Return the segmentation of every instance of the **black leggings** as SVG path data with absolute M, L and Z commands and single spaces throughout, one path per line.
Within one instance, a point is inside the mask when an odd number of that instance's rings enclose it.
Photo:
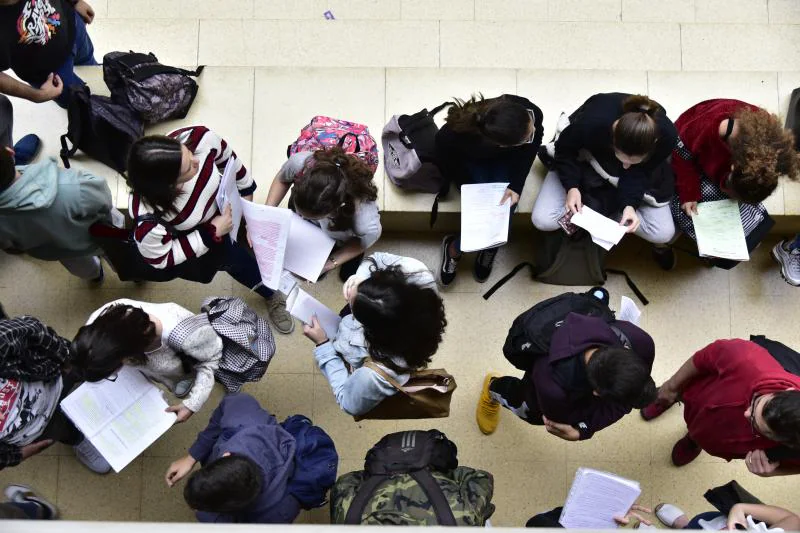
M 38 441 L 51 439 L 57 442 L 72 446 L 79 444 L 84 438 L 83 434 L 80 432 L 58 406 L 55 412 Z M 62 393 L 59 399 L 59 403 L 68 395 L 77 384 L 77 381 L 71 375 L 64 375 L 62 379 L 63 383 Z
M 532 399 L 534 395 L 530 394 L 528 390 L 530 386 L 525 380 L 509 376 L 492 379 L 489 389 L 495 399 L 499 401 L 503 406 L 511 411 L 520 418 L 533 425 L 543 425 L 543 414 L 536 403 Z

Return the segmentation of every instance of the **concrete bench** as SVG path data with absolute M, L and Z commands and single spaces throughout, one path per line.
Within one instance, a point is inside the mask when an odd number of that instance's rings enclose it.
M 591 93 L 617 91 L 648 94 L 664 106 L 674 121 L 685 109 L 702 100 L 715 97 L 733 97 L 753 103 L 784 116 L 791 90 L 800 85 L 800 72 L 666 72 L 642 71 L 392 68 L 356 68 L 207 67 L 200 79 L 200 92 L 187 118 L 147 127 L 147 133 L 162 133 L 183 125 L 205 124 L 222 135 L 251 169 L 258 184 L 255 199 L 263 202 L 275 173 L 286 158 L 286 147 L 313 115 L 324 114 L 367 124 L 377 140 L 385 123 L 393 114 L 412 113 L 424 107 L 431 108 L 452 97 L 466 98 L 479 91 L 489 98 L 504 93 L 522 94 L 541 107 L 544 114 L 545 140 L 550 140 L 559 113 L 574 111 Z M 15 138 L 32 131 L 44 139 L 44 156 L 58 157 L 60 136 L 67 131 L 67 114 L 53 103 L 37 104 L 13 98 L 15 113 Z M 419 214 L 421 221 L 431 208 L 432 195 L 405 192 L 392 185 L 380 167 L 375 177 L 382 211 L 395 228 Z M 800 215 L 800 184 L 782 183 L 766 203 L 771 215 Z M 107 179 L 118 208 L 127 209 L 128 190 L 122 175 L 79 154 L 73 162 Z M 519 218 L 528 217 L 546 171 L 537 160 L 527 181 L 520 203 Z M 108 94 L 100 67 L 82 67 L 77 70 L 95 94 Z M 460 204 L 457 190 L 439 207 L 442 213 L 458 213 Z M 443 123 L 445 112 L 436 117 L 439 124 Z

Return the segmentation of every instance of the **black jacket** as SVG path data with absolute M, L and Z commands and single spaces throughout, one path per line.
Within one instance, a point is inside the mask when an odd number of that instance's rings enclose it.
M 470 183 L 465 160 L 480 161 L 491 159 L 507 158 L 509 165 L 509 189 L 520 195 L 543 138 L 542 111 L 526 98 L 506 94 L 499 97 L 520 104 L 534 112 L 536 132 L 534 142 L 518 146 L 501 147 L 479 134 L 455 133 L 450 126 L 445 124 L 436 135 L 436 148 L 439 165 L 445 178 L 458 184 Z M 496 99 L 489 99 L 488 102 Z
M 648 159 L 625 170 L 616 158 L 613 147 L 612 124 L 622 116 L 622 104 L 629 94 L 621 93 L 601 93 L 591 97 L 577 110 L 570 117 L 570 125 L 564 129 L 555 144 L 555 160 L 553 166 L 566 190 L 577 187 L 581 190 L 583 170 L 578 157 L 581 149 L 587 149 L 608 173 L 619 178 L 617 201 L 619 209 L 629 206 L 636 208 L 641 204 L 644 193 L 650 186 L 650 176 L 670 155 L 677 142 L 677 130 L 663 109 L 655 117 L 659 132 L 655 150 Z

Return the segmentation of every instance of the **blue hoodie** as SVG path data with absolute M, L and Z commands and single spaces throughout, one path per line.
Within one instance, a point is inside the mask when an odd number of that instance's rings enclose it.
M 241 393 L 226 395 L 214 412 L 208 425 L 199 435 L 189 450 L 189 454 L 203 465 L 222 457 L 226 453 L 245 456 L 260 466 L 263 476 L 263 490 L 250 509 L 238 515 L 229 515 L 199 511 L 195 515 L 200 522 L 280 523 L 292 523 L 300 511 L 300 504 L 288 491 L 288 485 L 294 471 L 294 462 L 296 446 L 294 437 L 278 424 L 275 417 L 262 408 L 252 396 Z
M 31 165 L 16 167 L 21 176 L 0 193 L 0 249 L 16 252 L 23 252 L 41 260 L 56 260 L 95 255 L 100 251 L 89 235 L 89 227 L 97 221 L 110 221 L 110 213 L 113 207 L 111 193 L 105 180 L 81 170 L 59 168 L 55 159 L 44 159 Z

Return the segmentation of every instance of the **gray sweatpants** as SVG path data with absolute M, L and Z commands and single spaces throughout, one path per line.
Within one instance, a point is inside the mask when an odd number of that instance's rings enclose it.
M 534 226 L 541 231 L 555 231 L 561 229 L 558 221 L 566 212 L 566 191 L 560 181 L 558 174 L 554 171 L 549 171 L 538 194 L 532 210 L 532 221 Z M 636 211 L 641 223 L 635 234 L 649 242 L 656 244 L 665 244 L 671 242 L 675 236 L 676 230 L 669 205 L 660 207 L 641 205 Z

